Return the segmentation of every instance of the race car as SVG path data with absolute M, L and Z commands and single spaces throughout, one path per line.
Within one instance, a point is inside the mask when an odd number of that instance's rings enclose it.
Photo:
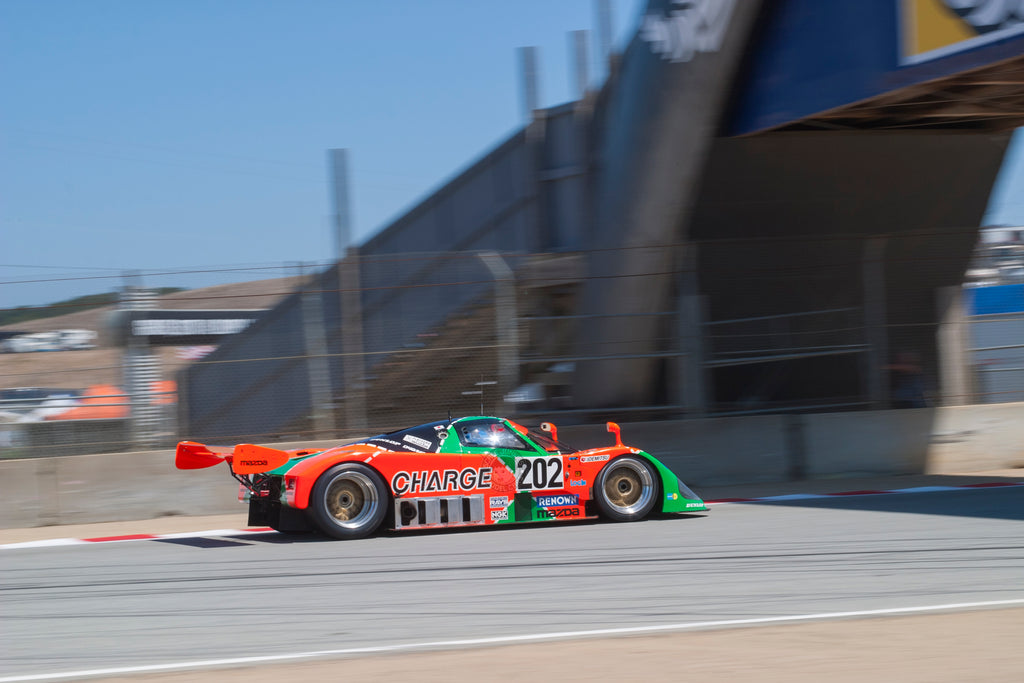
M 382 527 L 399 530 L 590 519 L 598 516 L 620 522 L 640 520 L 653 511 L 673 513 L 706 511 L 705 503 L 658 460 L 644 451 L 622 444 L 619 426 L 609 421 L 606 426 L 616 439 L 613 446 L 577 451 L 558 442 L 557 427 L 547 422 L 535 431 L 503 418 L 475 416 L 428 423 L 324 450 L 282 450 L 240 443 L 229 452 L 218 452 L 203 444 L 187 441 L 177 444 L 175 465 L 180 469 L 206 468 L 226 461 L 240 486 L 239 499 L 249 504 L 249 526 L 267 526 L 283 532 L 318 530 L 338 540 L 366 537 Z

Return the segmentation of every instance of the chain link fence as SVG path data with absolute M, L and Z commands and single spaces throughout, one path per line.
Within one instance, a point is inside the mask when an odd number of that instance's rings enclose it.
M 947 265 L 946 255 L 897 253 L 898 263 L 874 246 L 847 249 L 849 259 L 751 268 L 723 262 L 712 248 L 695 257 L 686 254 L 706 245 L 656 246 L 678 252 L 671 272 L 634 273 L 653 300 L 636 303 L 635 312 L 579 313 L 586 282 L 607 276 L 592 271 L 588 253 L 523 255 L 470 252 L 352 256 L 328 269 L 291 266 L 291 277 L 258 303 L 268 311 L 242 333 L 226 336 L 218 344 L 175 346 L 116 345 L 102 327 L 111 308 L 94 310 L 88 324 L 101 333 L 96 347 L 69 351 L 0 353 L 0 458 L 140 450 L 191 438 L 213 443 L 278 442 L 357 437 L 454 415 L 500 414 L 535 422 L 545 417 L 573 423 L 605 418 L 650 419 L 789 412 L 878 409 L 1024 400 L 1024 306 L 1007 294 L 997 314 L 978 307 L 979 287 L 946 286 L 932 277 L 926 290 L 904 295 L 909 283 Z M 594 406 L 578 393 L 579 376 L 625 361 L 651 376 L 649 392 L 641 402 Z M 221 289 L 166 295 L 143 305 L 164 308 L 245 308 L 252 282 Z M 818 290 L 766 298 L 771 285 L 782 280 Z M 595 319 L 617 328 L 614 341 L 587 335 Z M 655 296 L 655 283 L 671 283 L 668 296 Z M 949 367 L 956 366 L 963 380 L 951 387 Z M 119 305 L 139 308 L 138 295 Z M 87 327 L 79 312 L 75 327 Z

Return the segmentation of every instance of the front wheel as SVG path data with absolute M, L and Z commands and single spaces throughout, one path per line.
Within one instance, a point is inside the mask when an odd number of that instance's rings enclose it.
M 387 489 L 383 480 L 373 469 L 358 463 L 342 463 L 328 470 L 319 477 L 313 487 L 310 503 L 311 514 L 318 528 L 326 534 L 337 539 L 356 539 L 370 535 L 379 527 L 385 516 L 388 498 Z
M 610 462 L 599 474 L 595 483 L 594 495 L 601 514 L 611 520 L 621 522 L 641 520 L 652 510 L 656 501 L 656 494 L 658 489 L 652 467 L 642 459 L 630 457 L 620 457 Z

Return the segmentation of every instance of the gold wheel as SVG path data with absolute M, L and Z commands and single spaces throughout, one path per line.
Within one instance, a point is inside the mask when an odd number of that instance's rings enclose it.
M 349 479 L 334 480 L 328 490 L 326 504 L 330 515 L 340 522 L 351 522 L 359 517 L 366 503 L 366 496 L 361 486 Z
M 658 485 L 651 467 L 646 461 L 636 457 L 618 457 L 611 462 L 601 471 L 595 484 L 594 494 L 599 509 L 604 516 L 615 521 L 632 521 L 642 519 L 655 507 Z
M 343 463 L 330 469 L 318 478 L 310 497 L 310 513 L 320 530 L 333 537 L 343 539 L 360 538 L 368 535 L 378 528 L 385 517 L 388 497 L 386 485 L 377 472 L 360 463 Z
M 638 473 L 630 469 L 624 468 L 618 468 L 607 477 L 605 483 L 605 493 L 610 503 L 621 508 L 629 508 L 635 505 L 643 495 L 643 484 Z

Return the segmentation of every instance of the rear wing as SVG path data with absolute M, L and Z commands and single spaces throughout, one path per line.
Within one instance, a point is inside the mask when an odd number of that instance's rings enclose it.
M 236 446 L 229 452 L 214 451 L 207 445 L 195 442 L 184 441 L 177 445 L 175 456 L 175 464 L 178 469 L 187 470 L 211 467 L 226 461 L 234 474 L 241 475 L 255 474 L 270 471 L 286 464 L 292 455 L 286 451 L 250 444 L 241 444 Z

